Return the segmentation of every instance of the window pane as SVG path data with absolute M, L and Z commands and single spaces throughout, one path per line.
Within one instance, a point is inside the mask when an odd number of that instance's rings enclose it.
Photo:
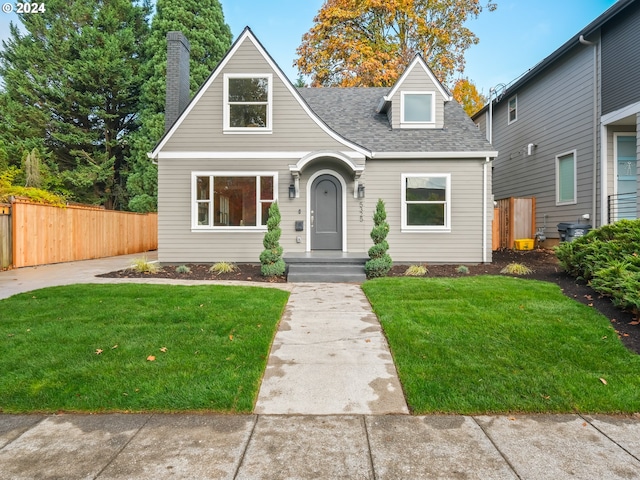
M 261 203 L 262 217 L 262 225 L 266 225 L 267 223 L 268 218 L 269 214 L 269 209 L 272 203 L 270 202 L 263 202 Z
M 240 226 L 256 226 L 256 204 L 257 200 L 256 195 L 256 177 L 216 177 L 214 180 L 214 215 L 215 225 Z
M 406 94 L 404 97 L 404 122 L 432 122 L 432 113 L 431 109 L 432 103 L 432 94 Z
M 445 204 L 407 204 L 407 225 L 412 226 L 445 226 Z
M 200 202 L 202 203 L 198 203 L 198 225 L 210 225 L 209 220 L 209 207 L 210 203 L 208 202 Z
M 574 158 L 573 154 L 569 154 L 558 159 L 558 186 L 559 190 L 558 199 L 559 202 L 570 202 L 575 201 L 574 183 L 574 177 L 575 173 L 574 166 Z
M 229 102 L 266 102 L 268 99 L 268 78 L 229 78 Z
M 210 186 L 210 181 L 209 177 L 197 177 L 197 200 L 209 200 L 210 191 L 209 184 Z
M 446 177 L 411 177 L 406 179 L 406 201 L 446 201 Z
M 262 176 L 261 179 L 261 200 L 274 200 L 273 183 L 273 177 L 267 176 Z
M 514 97 L 509 100 L 508 108 L 509 110 L 509 122 L 516 120 L 517 116 L 517 99 L 518 98 Z
M 266 127 L 267 123 L 267 105 L 254 105 L 234 104 L 230 106 L 230 127 Z

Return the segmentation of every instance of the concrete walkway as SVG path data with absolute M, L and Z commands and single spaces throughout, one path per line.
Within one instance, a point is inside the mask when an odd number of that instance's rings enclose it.
M 67 415 L 0 415 L 0 479 L 138 479 L 161 478 L 207 479 L 305 479 L 309 478 L 388 479 L 640 479 L 640 414 L 630 417 L 573 415 L 417 416 L 376 413 L 405 412 L 406 405 L 396 396 L 401 392 L 383 335 L 360 289 L 354 285 L 254 284 L 262 286 L 289 289 L 292 294 L 273 347 L 256 410 L 262 414 L 247 415 L 139 414 Z M 59 284 L 133 282 L 140 280 L 104 279 L 93 275 L 127 267 L 137 255 L 0 272 L 0 299 L 22 292 Z M 146 279 L 145 283 L 203 284 L 198 281 L 189 282 Z M 278 411 L 297 414 L 276 415 Z
M 349 284 L 292 284 L 291 295 L 274 341 L 254 412 L 260 414 L 370 414 L 409 413 L 391 355 L 380 325 L 359 285 Z

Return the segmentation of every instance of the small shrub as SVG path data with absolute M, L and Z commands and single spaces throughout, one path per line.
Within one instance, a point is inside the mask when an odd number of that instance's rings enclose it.
M 386 221 L 386 214 L 385 205 L 382 199 L 379 199 L 376 206 L 376 210 L 373 217 L 374 222 L 374 226 L 370 234 L 374 244 L 369 250 L 368 254 L 370 258 L 365 264 L 365 271 L 368 278 L 373 278 L 385 276 L 391 268 L 393 263 L 391 257 L 386 253 L 389 247 L 388 243 L 385 239 L 389 231 L 389 225 Z
M 456 268 L 456 272 L 460 274 L 469 274 L 469 269 L 468 267 L 464 265 L 461 265 Z
M 184 265 L 181 265 L 176 267 L 176 273 L 181 274 L 188 274 L 192 271 L 191 270 L 188 266 Z
M 640 314 L 640 220 L 621 220 L 611 224 L 605 225 L 593 230 L 571 242 L 565 242 L 556 247 L 555 253 L 562 267 L 571 275 L 577 278 L 586 280 L 598 292 L 611 297 L 613 303 L 617 306 Z
M 286 269 L 286 265 L 282 257 L 283 249 L 280 245 L 279 241 L 281 234 L 280 222 L 281 218 L 277 202 L 273 202 L 269 209 L 269 216 L 267 222 L 267 231 L 264 236 L 263 243 L 264 249 L 260 255 L 261 269 L 262 275 L 267 277 L 283 275 Z
M 157 273 L 160 269 L 158 263 L 150 261 L 145 257 L 141 257 L 133 260 L 133 264 L 128 268 L 135 272 L 140 273 Z
M 404 275 L 407 276 L 423 276 L 427 274 L 428 270 L 426 266 L 424 265 L 411 265 L 405 270 Z
M 221 274 L 232 273 L 238 270 L 235 264 L 228 262 L 218 262 L 211 266 L 209 270 L 210 273 Z
M 504 274 L 519 275 L 527 275 L 532 273 L 532 270 L 528 267 L 526 265 L 515 262 L 512 262 L 505 266 L 500 272 Z

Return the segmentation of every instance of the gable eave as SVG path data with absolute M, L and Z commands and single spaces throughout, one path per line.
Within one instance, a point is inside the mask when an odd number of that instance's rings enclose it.
M 247 26 L 207 79 L 169 130 L 165 133 L 152 152 L 148 156 L 153 159 L 157 159 L 159 153 L 177 130 L 187 116 L 223 70 L 239 48 L 247 40 L 251 41 L 260 54 L 262 56 L 308 116 L 329 136 L 343 145 L 365 156 L 369 156 L 370 152 L 363 147 L 347 139 L 333 130 L 316 114 L 310 108 L 280 68 L 253 33 L 251 29 Z
M 435 76 L 420 54 L 417 54 L 412 61 L 397 81 L 389 93 L 384 98 L 384 102 L 390 102 L 392 98 L 397 92 L 402 84 L 413 69 L 418 65 L 420 66 L 437 88 L 440 94 L 444 97 L 445 101 L 449 101 L 454 100 L 452 96 L 442 84 Z

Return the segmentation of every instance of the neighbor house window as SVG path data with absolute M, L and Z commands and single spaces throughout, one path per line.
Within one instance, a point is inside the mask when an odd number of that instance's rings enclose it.
M 508 124 L 509 124 L 516 121 L 517 119 L 517 96 L 514 96 L 509 99 L 508 104 Z
M 255 174 L 251 173 L 225 172 L 210 173 L 196 172 L 193 176 L 193 193 L 192 228 L 197 229 L 255 229 L 264 230 L 268 217 L 269 206 L 276 200 L 277 184 L 277 173 L 265 173 Z
M 402 229 L 408 231 L 414 230 L 419 231 L 450 231 L 451 190 L 450 184 L 451 180 L 450 174 L 403 174 L 402 179 L 402 189 L 401 193 L 402 209 Z
M 556 157 L 556 185 L 557 199 L 556 203 L 559 205 L 566 204 L 574 204 L 577 202 L 576 193 L 576 150 L 568 153 L 560 155 Z
M 270 133 L 271 129 L 272 83 L 272 75 L 238 75 L 226 74 L 224 85 L 224 131 L 230 133 L 236 132 L 249 133 Z
M 435 126 L 435 94 L 432 92 L 402 92 L 401 97 L 401 126 L 407 128 L 426 128 Z

